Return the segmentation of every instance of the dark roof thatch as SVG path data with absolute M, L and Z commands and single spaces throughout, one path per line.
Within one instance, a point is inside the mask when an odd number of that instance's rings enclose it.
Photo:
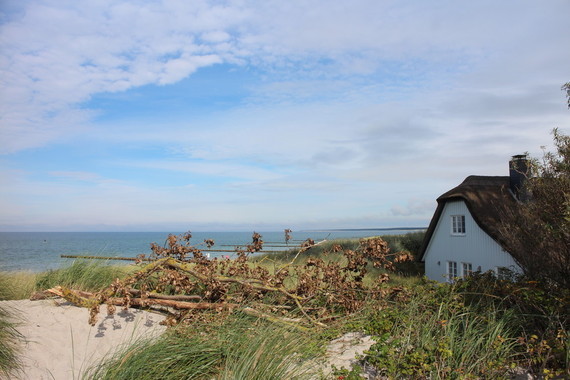
M 501 221 L 501 216 L 505 209 L 512 207 L 516 205 L 516 201 L 509 189 L 509 176 L 469 176 L 458 186 L 443 194 L 437 199 L 438 205 L 426 233 L 422 248 L 420 252 L 421 261 L 424 261 L 424 257 L 428 246 L 444 208 L 446 202 L 454 200 L 462 200 L 466 203 L 467 207 L 478 226 L 484 231 L 507 251 L 505 244 L 499 233 L 499 225 Z

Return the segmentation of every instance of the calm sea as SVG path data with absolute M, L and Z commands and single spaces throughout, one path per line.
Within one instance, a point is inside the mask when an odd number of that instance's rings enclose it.
M 154 242 L 162 246 L 170 233 L 156 232 L 0 232 L 0 271 L 18 271 L 25 270 L 38 272 L 50 269 L 56 269 L 70 263 L 73 259 L 60 258 L 60 255 L 93 255 L 109 257 L 135 257 L 139 254 L 150 254 L 150 244 Z M 409 232 L 402 230 L 352 230 L 348 231 L 307 231 L 293 232 L 289 245 L 298 245 L 301 241 L 310 238 L 316 241 L 346 238 L 355 238 L 391 234 L 399 234 Z M 236 246 L 243 246 L 251 242 L 251 232 L 195 232 L 191 241 L 192 245 L 198 245 L 206 239 L 212 239 L 216 242 L 212 249 L 219 250 L 232 250 Z M 284 231 L 277 232 L 260 232 L 265 243 L 264 250 L 282 250 L 285 242 Z M 212 252 L 211 257 L 227 255 L 232 253 Z M 125 264 L 130 263 L 125 261 L 112 261 L 113 264 Z

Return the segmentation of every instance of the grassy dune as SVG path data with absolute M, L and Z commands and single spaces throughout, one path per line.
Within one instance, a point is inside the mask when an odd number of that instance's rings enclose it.
M 521 279 L 513 283 L 500 280 L 484 274 L 453 284 L 439 284 L 403 272 L 382 285 L 387 297 L 369 301 L 354 313 L 337 318 L 325 327 L 301 331 L 252 317 L 238 311 L 231 314 L 213 314 L 173 328 L 154 343 L 140 342 L 119 352 L 90 369 L 85 376 L 90 379 L 269 379 L 319 379 L 319 373 L 308 373 L 307 360 L 319 361 L 327 342 L 349 331 L 359 331 L 373 336 L 376 342 L 362 359 L 376 368 L 379 374 L 395 379 L 420 378 L 444 379 L 495 378 L 510 378 L 513 368 L 524 368 L 544 377 L 570 375 L 570 333 L 568 309 L 570 291 L 549 289 Z M 123 278 L 133 271 L 133 267 L 117 267 L 79 261 L 66 268 L 39 274 L 23 273 L 0 273 L 1 299 L 25 298 L 33 291 L 60 285 L 82 290 L 95 291 L 110 284 L 116 278 Z M 337 241 L 313 248 L 297 258 L 295 265 L 303 266 L 310 257 L 342 262 L 344 258 L 339 253 L 327 253 L 333 244 L 340 244 L 345 249 L 356 250 L 356 241 Z M 250 265 L 260 265 L 272 272 L 291 262 L 297 253 L 291 252 L 251 257 Z M 387 237 L 393 250 L 407 249 L 411 251 L 417 247 L 418 237 Z M 328 378 L 362 379 L 359 368 L 338 370 Z M 3 326 L 0 312 L 0 333 L 8 334 L 9 339 L 0 338 L 0 342 L 18 340 L 10 325 Z M 13 351 L 0 364 L 7 368 L 17 367 L 17 353 Z M 371 281 L 382 272 L 370 270 L 366 281 Z M 9 342 L 8 347 L 18 348 Z

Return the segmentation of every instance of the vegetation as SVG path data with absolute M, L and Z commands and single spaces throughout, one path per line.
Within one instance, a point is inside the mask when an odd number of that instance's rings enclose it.
M 8 377 L 9 374 L 21 369 L 21 364 L 19 358 L 21 351 L 21 343 L 23 339 L 21 335 L 16 329 L 17 325 L 18 315 L 14 311 L 7 308 L 0 302 L 0 377 Z M 7 297 L 17 292 L 14 288 L 14 284 L 6 281 L 4 277 L 0 275 L 0 301 L 7 299 Z
M 0 272 L 0 301 L 7 300 L 28 299 L 35 289 L 36 274 L 29 272 Z
M 131 271 L 82 262 L 38 276 L 37 283 L 41 290 L 63 285 L 61 292 L 72 301 L 93 308 L 95 318 L 100 304 L 107 303 L 111 311 L 118 305 L 148 308 L 169 305 L 171 329 L 156 341 L 142 341 L 122 349 L 87 371 L 85 377 L 95 379 L 177 379 L 296 379 L 319 378 L 319 363 L 329 341 L 347 332 L 365 332 L 377 341 L 360 359 L 360 364 L 351 368 L 337 368 L 327 379 L 361 379 L 364 369 L 392 379 L 441 379 L 510 378 L 516 369 L 549 378 L 570 375 L 570 290 L 558 287 L 554 293 L 551 282 L 540 282 L 520 277 L 509 281 L 495 278 L 491 273 L 477 274 L 451 284 L 440 284 L 416 277 L 396 277 L 388 271 L 398 270 L 399 260 L 412 258 L 421 235 L 372 239 L 315 244 L 309 241 L 300 252 L 286 252 L 280 255 L 249 256 L 262 247 L 262 236 L 254 235 L 252 244 L 240 250 L 236 260 L 208 260 L 190 242 L 191 235 L 172 236 L 164 247 L 155 246 L 152 263 Z
M 514 282 L 497 279 L 492 273 L 478 274 L 452 284 L 441 284 L 428 282 L 404 289 L 397 300 L 378 305 L 364 313 L 356 322 L 356 326 L 377 337 L 377 342 L 369 351 L 364 359 L 377 368 L 380 374 L 393 378 L 443 378 L 447 379 L 482 378 L 509 378 L 514 368 L 523 368 L 546 377 L 570 374 L 570 348 L 569 344 L 570 324 L 570 291 L 551 293 L 540 283 L 524 281 Z
M 570 136 L 565 135 L 554 129 L 553 133 L 556 152 L 546 152 L 541 160 L 535 159 L 531 160 L 531 174 L 535 174 L 527 181 L 523 189 L 529 199 L 518 203 L 515 207 L 506 210 L 501 228 L 501 235 L 505 241 L 510 253 L 523 270 L 526 277 L 535 280 L 548 281 L 553 285 L 563 288 L 570 288 Z
M 97 261 L 79 260 L 75 260 L 68 266 L 60 269 L 48 271 L 38 275 L 36 279 L 34 288 L 38 290 L 42 290 L 51 288 L 55 286 L 63 286 L 79 290 L 90 291 L 98 291 L 111 283 L 118 278 L 124 278 L 128 273 L 133 271 L 135 267 L 123 266 L 113 266 Z
M 278 326 L 241 314 L 234 314 L 215 322 L 204 323 L 199 321 L 174 329 L 152 344 L 142 341 L 120 352 L 88 371 L 86 377 L 92 379 L 212 379 L 227 380 L 306 379 L 313 369 L 309 366 L 302 365 L 303 361 L 315 348 L 307 334 L 302 334 L 297 330 Z
M 0 302 L 0 377 L 8 377 L 9 374 L 20 369 L 19 355 L 21 350 L 21 345 L 22 337 L 16 329 L 16 324 L 14 320 L 14 313 L 8 311 Z

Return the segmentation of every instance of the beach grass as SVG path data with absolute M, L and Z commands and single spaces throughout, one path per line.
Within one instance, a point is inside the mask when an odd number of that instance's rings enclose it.
M 79 290 L 90 291 L 94 292 L 108 286 L 117 278 L 121 279 L 137 270 L 135 266 L 108 265 L 109 264 L 96 261 L 80 260 L 74 260 L 71 264 L 58 269 L 37 273 L 27 271 L 15 272 L 4 272 L 0 271 L 0 300 L 9 300 L 28 299 L 34 292 L 45 290 L 57 286 L 63 286 Z
M 20 355 L 22 351 L 22 346 L 23 336 L 16 330 L 18 316 L 14 311 L 7 308 L 0 302 L 0 378 L 9 378 L 11 374 L 20 370 L 21 370 L 21 366 Z
M 74 289 L 94 292 L 102 289 L 110 285 L 117 278 L 121 279 L 137 270 L 135 266 L 131 266 L 109 265 L 105 262 L 84 260 L 74 260 L 70 265 L 62 268 L 45 272 L 38 274 L 34 285 L 36 290 L 43 290 L 51 288 L 55 286 L 63 286 Z
M 29 298 L 35 289 L 37 274 L 29 271 L 15 272 L 4 272 L 0 271 L 0 300 L 16 300 Z
M 200 323 L 179 326 L 165 334 L 154 342 L 141 341 L 109 357 L 87 371 L 85 375 L 86 379 L 180 379 L 256 380 L 275 379 L 306 379 L 311 368 L 301 365 L 303 359 L 310 356 L 310 346 L 307 334 L 273 325 L 241 313 L 237 313 L 220 322 Z

